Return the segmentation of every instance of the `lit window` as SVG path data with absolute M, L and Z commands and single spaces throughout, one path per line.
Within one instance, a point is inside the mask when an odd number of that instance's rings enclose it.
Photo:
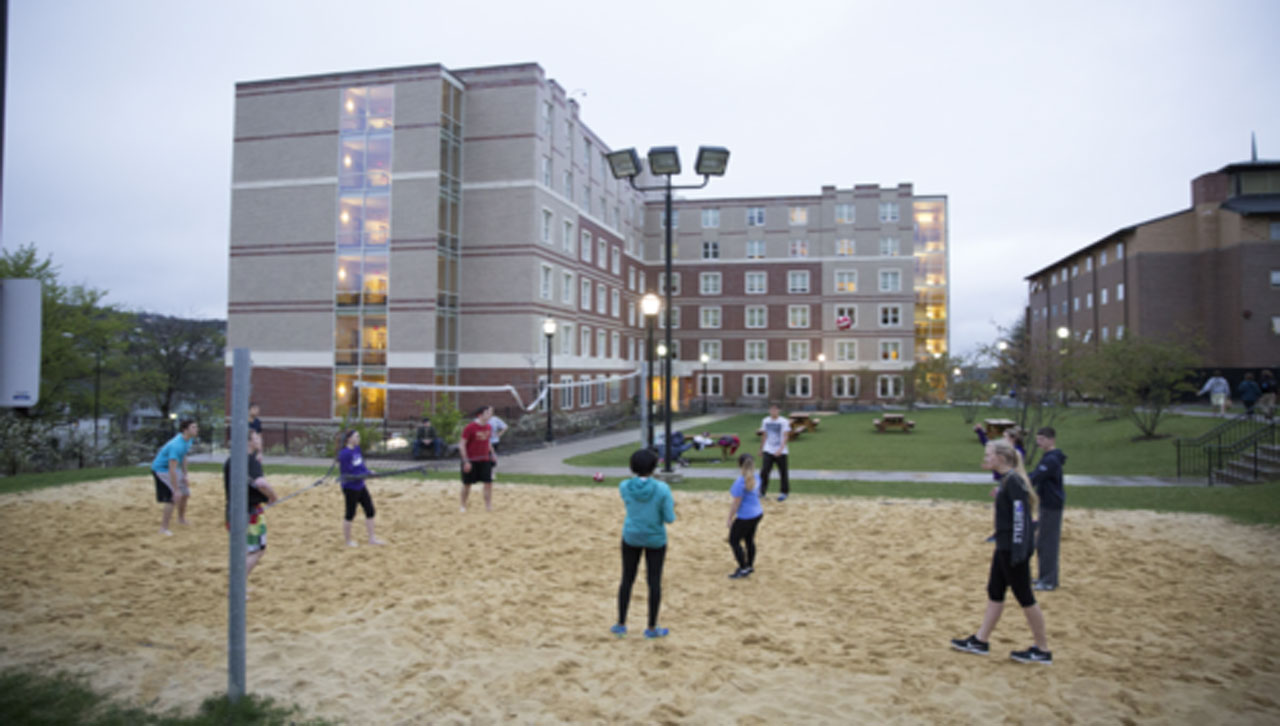
M 857 270 L 835 270 L 835 291 L 839 293 L 852 293 L 857 291 Z
M 854 256 L 856 253 L 856 247 L 854 241 L 855 240 L 844 238 L 836 240 L 835 249 L 835 254 L 838 256 Z
M 789 257 L 794 258 L 803 258 L 809 256 L 809 245 L 807 240 L 791 240 L 789 244 Z
M 789 207 L 789 223 L 793 226 L 807 225 L 807 215 L 808 211 L 807 207 Z
M 880 341 L 879 345 L 880 353 L 879 358 L 883 361 L 896 361 L 900 359 L 901 355 L 901 341 L 891 340 L 893 341 Z
M 855 208 L 853 204 L 835 204 L 835 221 L 839 224 L 850 224 L 855 222 Z

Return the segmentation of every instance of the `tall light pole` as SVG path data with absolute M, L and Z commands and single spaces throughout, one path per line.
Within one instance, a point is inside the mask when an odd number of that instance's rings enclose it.
M 709 394 L 709 383 L 707 377 L 707 371 L 710 358 L 708 354 L 704 352 L 699 356 L 703 367 L 701 384 L 702 384 L 703 401 L 702 410 L 703 415 L 706 415 L 708 411 L 707 399 Z
M 825 379 L 824 366 L 826 357 L 824 353 L 820 352 L 817 357 L 820 372 L 819 375 L 819 389 L 818 408 L 822 409 L 825 396 Z
M 552 382 L 553 336 L 558 326 L 553 318 L 549 317 L 544 320 L 542 329 L 546 339 L 547 355 L 547 376 L 546 397 L 547 417 L 545 438 L 548 443 L 553 442 L 553 399 L 551 386 Z
M 680 173 L 681 167 L 677 147 L 652 147 L 647 154 L 650 175 L 665 176 L 665 183 L 657 186 L 638 186 L 635 178 L 641 171 L 641 162 L 634 148 L 612 152 L 606 155 L 613 175 L 616 179 L 627 179 L 631 186 L 638 191 L 664 191 L 664 197 L 665 317 L 665 341 L 668 351 L 673 349 L 671 317 L 673 311 L 672 296 L 672 234 L 672 192 L 676 189 L 700 189 L 708 185 L 711 176 L 724 176 L 730 152 L 726 148 L 701 146 L 695 164 L 695 172 L 703 177 L 702 184 L 674 186 L 671 177 Z M 671 409 L 670 392 L 672 361 L 664 356 L 664 395 L 667 399 L 664 403 L 664 436 L 669 445 L 671 434 Z M 664 472 L 673 472 L 669 455 L 664 462 Z
M 1056 330 L 1056 334 L 1060 341 L 1061 348 L 1059 350 L 1060 356 L 1066 356 L 1067 352 L 1067 341 L 1072 332 L 1065 326 L 1061 326 Z M 1067 387 L 1064 373 L 1065 363 L 1065 358 L 1059 362 L 1059 375 L 1062 385 L 1062 404 L 1065 408 L 1067 404 Z
M 661 302 L 657 295 L 652 293 L 647 293 L 642 297 L 641 304 L 642 313 L 646 321 L 647 335 L 646 360 L 647 364 L 645 382 L 646 388 L 646 409 L 647 431 L 646 446 L 653 445 L 653 395 L 654 335 L 654 323 L 661 306 Z

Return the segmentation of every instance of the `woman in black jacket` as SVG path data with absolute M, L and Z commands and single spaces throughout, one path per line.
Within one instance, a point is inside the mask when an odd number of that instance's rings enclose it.
M 989 653 L 989 638 L 1003 612 L 1005 591 L 1012 589 L 1031 629 L 1035 644 L 1027 650 L 1011 652 L 1010 656 L 1014 661 L 1052 665 L 1052 655 L 1047 646 L 1043 613 L 1036 602 L 1032 590 L 1029 559 L 1034 545 L 1031 528 L 1032 514 L 1037 502 L 1036 495 L 1030 486 L 1021 456 L 1009 441 L 1003 439 L 990 442 L 985 449 L 983 466 L 1001 475 L 1001 482 L 996 498 L 995 524 L 996 542 L 987 587 L 988 601 L 981 626 L 975 635 L 950 641 L 953 649 L 984 656 Z

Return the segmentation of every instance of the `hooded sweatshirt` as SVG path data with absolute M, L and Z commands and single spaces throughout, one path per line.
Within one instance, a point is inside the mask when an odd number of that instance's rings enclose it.
M 623 529 L 623 541 L 633 547 L 659 548 L 665 546 L 667 542 L 664 524 L 676 521 L 673 499 L 668 485 L 660 480 L 636 476 L 623 481 L 620 485 L 620 495 L 626 506 L 627 513 Z
M 1038 466 L 1030 475 L 1032 484 L 1040 500 L 1040 507 L 1048 509 L 1063 509 L 1065 504 L 1065 493 L 1063 467 L 1067 457 L 1061 450 L 1056 448 L 1042 454 Z
M 1011 563 L 1017 564 L 1029 559 L 1033 546 L 1033 539 L 1031 528 L 1032 515 L 1030 497 L 1023 484 L 1018 481 L 1022 477 L 1015 471 L 1009 471 L 1003 478 L 995 501 L 995 525 L 996 549 L 1010 552 Z

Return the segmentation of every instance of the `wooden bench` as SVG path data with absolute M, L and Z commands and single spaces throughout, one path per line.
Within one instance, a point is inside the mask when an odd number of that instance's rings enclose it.
M 873 420 L 873 424 L 879 433 L 883 433 L 892 430 L 900 430 L 906 433 L 910 433 L 913 429 L 915 425 L 915 421 L 906 419 L 904 414 L 884 413 L 881 418 Z
M 1010 419 L 1004 419 L 990 418 L 984 420 L 983 423 L 986 434 L 989 439 L 997 439 L 1001 437 L 1006 429 L 1016 426 L 1016 422 Z

